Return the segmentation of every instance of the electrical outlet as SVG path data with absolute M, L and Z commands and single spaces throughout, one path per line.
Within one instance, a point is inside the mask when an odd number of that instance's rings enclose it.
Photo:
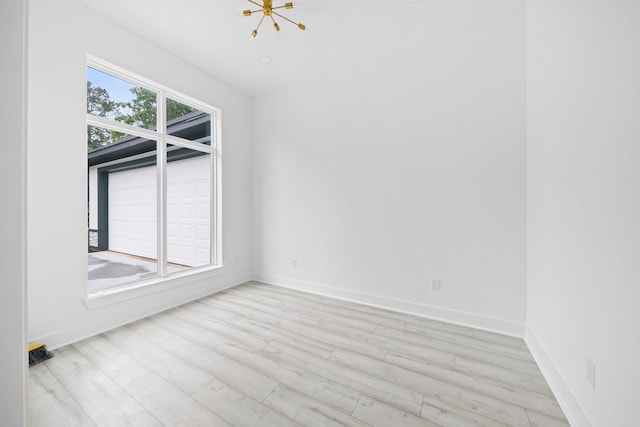
M 297 269 L 298 265 L 298 263 L 297 259 L 295 259 L 291 261 L 291 266 L 293 269 Z
M 587 381 L 591 386 L 593 388 L 595 388 L 595 364 L 591 359 L 587 358 L 586 359 L 585 370 L 585 374 Z
M 431 284 L 433 292 L 434 291 L 440 291 L 441 289 L 441 280 L 439 279 L 432 279 Z

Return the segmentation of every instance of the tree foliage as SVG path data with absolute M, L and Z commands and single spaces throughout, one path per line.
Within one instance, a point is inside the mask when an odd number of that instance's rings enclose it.
M 117 121 L 140 127 L 149 128 L 155 127 L 157 122 L 157 103 L 156 105 L 157 95 L 153 92 L 140 87 L 132 87 L 131 91 L 135 97 L 131 101 L 119 103 L 119 106 L 125 108 L 125 113 L 119 115 L 114 119 Z
M 118 103 L 111 100 L 108 92 L 106 89 L 93 85 L 91 81 L 87 81 L 87 113 L 98 116 L 105 117 L 118 112 Z
M 130 90 L 134 94 L 134 98 L 129 102 L 118 104 L 127 112 L 116 117 L 116 121 L 118 121 L 132 125 L 147 128 L 155 128 L 157 121 L 157 95 L 153 92 L 140 87 L 135 87 Z M 169 98 L 167 98 L 166 106 L 167 112 L 167 122 L 195 110 L 191 107 L 183 104 Z
M 108 91 L 103 88 L 95 86 L 89 81 L 87 81 L 87 113 L 102 117 L 112 117 L 119 113 L 119 106 L 117 102 L 111 100 Z M 93 126 L 87 126 L 87 150 L 91 151 L 103 145 L 108 144 L 111 138 L 111 132 L 105 129 Z
M 108 91 L 100 87 L 95 86 L 87 80 L 87 112 L 94 115 L 109 118 L 122 123 L 150 129 L 155 129 L 157 122 L 157 94 L 141 87 L 134 87 L 130 89 L 133 95 L 132 101 L 124 102 L 116 102 L 111 100 Z M 87 147 L 89 151 L 121 138 L 125 135 L 118 132 L 112 132 L 102 128 L 88 126 Z M 194 108 L 167 98 L 166 107 L 168 121 L 194 111 Z

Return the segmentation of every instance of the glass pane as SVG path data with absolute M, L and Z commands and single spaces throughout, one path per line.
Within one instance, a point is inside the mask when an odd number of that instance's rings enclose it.
M 92 293 L 145 279 L 157 277 L 157 235 L 156 168 L 155 141 L 125 135 L 117 142 L 91 151 L 87 154 L 88 164 L 88 293 Z
M 167 97 L 167 133 L 187 140 L 200 142 L 207 145 L 211 145 L 211 114 L 199 110 L 193 107 Z
M 129 135 L 99 127 L 88 125 L 87 128 L 87 151 L 89 152 L 101 147 L 115 143 L 124 142 L 129 139 L 134 139 L 135 137 Z
M 183 269 L 211 264 L 211 161 L 210 154 L 199 152 L 191 149 L 169 146 L 168 150 L 167 177 L 167 251 L 168 271 Z
M 139 127 L 150 129 L 155 129 L 157 124 L 157 97 L 156 93 L 87 66 L 87 113 Z

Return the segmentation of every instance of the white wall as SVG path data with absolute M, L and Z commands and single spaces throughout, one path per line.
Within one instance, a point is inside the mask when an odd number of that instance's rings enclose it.
M 35 0 L 30 2 L 29 141 L 28 153 L 29 169 L 28 221 L 29 231 L 29 339 L 45 339 L 50 347 L 55 347 L 246 280 L 251 277 L 251 174 L 246 165 L 251 162 L 251 133 L 246 124 L 251 115 L 251 99 L 226 86 L 200 70 L 176 58 L 154 45 L 106 21 L 74 0 L 51 1 Z M 85 306 L 87 272 L 86 259 L 87 233 L 86 229 L 87 185 L 85 118 L 86 54 L 91 54 L 221 109 L 222 113 L 222 148 L 224 159 L 222 175 L 224 259 L 226 265 L 222 275 L 206 275 L 188 283 L 155 294 L 92 310 Z
M 27 409 L 26 396 L 27 392 L 26 383 L 27 364 L 26 329 L 25 208 L 25 188 L 26 164 L 25 160 L 26 138 L 26 101 L 25 97 L 26 81 L 26 46 L 27 26 L 25 1 L 3 0 L 0 4 L 0 73 L 2 77 L 2 94 L 0 98 L 0 126 L 2 130 L 0 164 L 0 193 L 2 197 L 0 204 L 0 267 L 2 278 L 0 285 L 0 381 L 0 426 L 25 426 Z
M 528 2 L 528 319 L 528 340 L 574 426 L 637 426 L 638 385 L 640 377 L 640 165 L 640 2 L 620 0 L 537 0 Z M 585 360 L 588 356 L 596 365 L 596 388 L 591 388 L 585 377 Z
M 524 3 L 514 12 L 429 40 L 419 40 L 405 47 L 255 99 L 254 112 L 254 216 L 256 277 L 261 280 L 517 334 L 524 334 L 525 306 L 525 21 Z M 442 292 L 432 292 L 431 278 L 442 279 Z

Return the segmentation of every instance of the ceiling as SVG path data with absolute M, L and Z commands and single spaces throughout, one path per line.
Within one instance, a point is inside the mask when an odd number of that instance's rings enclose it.
M 215 76 L 230 85 L 250 95 L 258 95 L 354 62 L 413 44 L 418 47 L 420 41 L 521 8 L 524 0 L 308 0 L 294 1 L 294 8 L 281 11 L 284 16 L 306 25 L 307 31 L 300 31 L 296 26 L 277 18 L 281 31 L 276 33 L 270 21 L 265 20 L 257 37 L 251 40 L 250 34 L 260 19 L 259 13 L 249 17 L 243 16 L 242 10 L 258 8 L 244 0 L 81 0 L 88 6 L 101 14 Z M 274 6 L 282 5 L 286 1 L 274 0 Z

